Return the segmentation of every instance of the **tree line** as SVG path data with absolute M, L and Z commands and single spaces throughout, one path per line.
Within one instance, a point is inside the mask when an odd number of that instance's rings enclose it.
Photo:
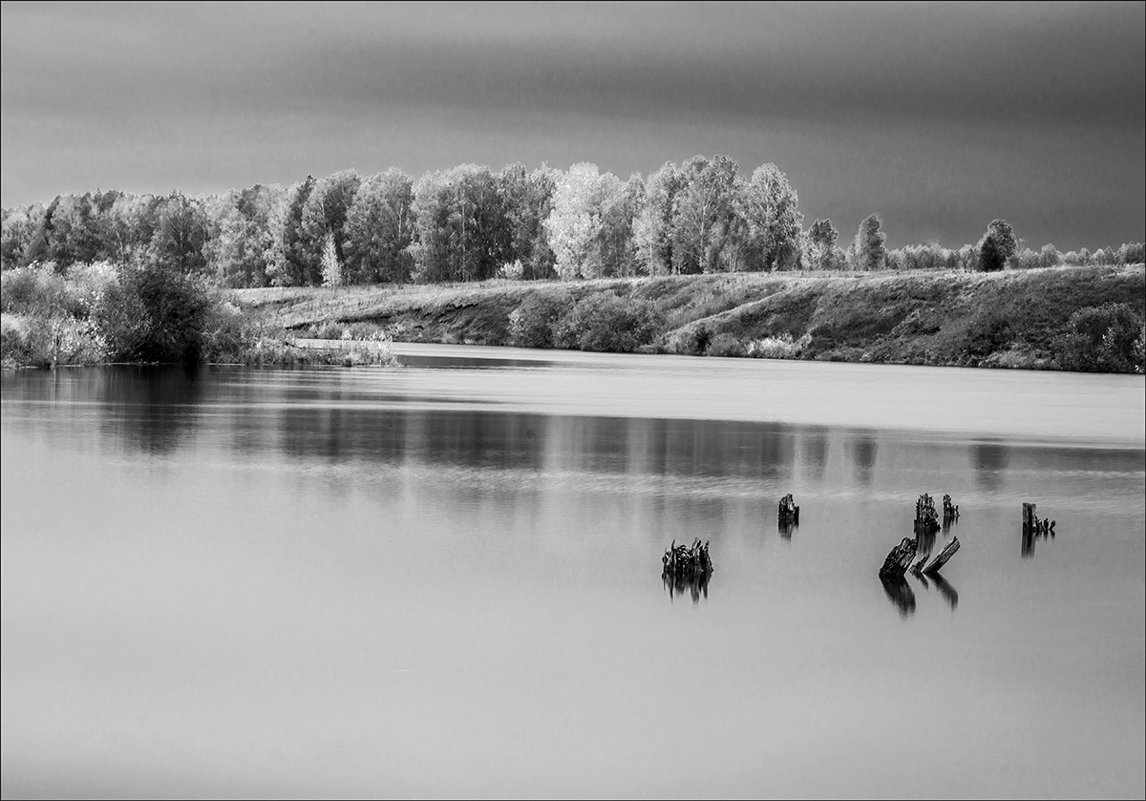
M 512 163 L 499 171 L 471 164 L 427 173 L 417 180 L 395 168 L 366 178 L 350 169 L 317 179 L 311 176 L 289 187 L 261 184 L 206 197 L 137 195 L 114 190 L 57 197 L 48 204 L 3 210 L 0 257 L 4 269 L 48 262 L 64 273 L 75 263 L 162 264 L 183 274 L 208 276 L 222 286 L 239 287 L 458 282 L 491 279 L 561 279 L 747 271 L 927 269 L 991 270 L 1074 264 L 1143 262 L 1143 244 L 1061 253 L 1051 244 L 1036 251 L 1024 246 L 1005 220 L 993 220 L 978 241 L 953 250 L 929 243 L 888 250 L 879 215 L 867 216 L 847 242 L 829 219 L 816 219 L 805 229 L 796 191 L 775 164 L 764 164 L 746 176 L 729 156 L 718 155 L 667 163 L 646 178 L 634 173 L 626 181 L 587 162 L 563 170 Z

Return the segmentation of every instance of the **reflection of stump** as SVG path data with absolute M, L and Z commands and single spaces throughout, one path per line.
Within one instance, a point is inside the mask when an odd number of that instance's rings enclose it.
M 899 611 L 903 618 L 915 612 L 916 603 L 914 594 L 907 582 L 902 576 L 881 576 L 881 582 L 888 598 Z

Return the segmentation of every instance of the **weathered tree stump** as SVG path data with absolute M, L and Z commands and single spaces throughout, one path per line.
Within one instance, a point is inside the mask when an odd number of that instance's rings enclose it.
M 879 572 L 880 578 L 891 578 L 902 577 L 910 565 L 916 554 L 916 540 L 904 537 L 900 544 L 891 550 Z
M 923 571 L 926 575 L 935 575 L 960 548 L 960 543 L 957 537 L 953 537 L 952 539 L 931 562 Z
M 778 506 L 778 524 L 782 528 L 799 524 L 799 515 L 800 507 L 794 503 L 793 495 L 789 493 L 780 500 Z
M 944 494 L 943 499 L 943 526 L 946 528 L 959 519 L 959 509 L 958 505 L 953 504 L 952 497 L 948 494 Z
M 1040 536 L 1044 538 L 1055 536 L 1055 527 L 1056 521 L 1047 519 L 1039 519 L 1036 512 L 1036 504 L 1023 502 L 1022 507 L 1022 556 L 1027 557 L 1033 555 L 1035 539 Z
M 917 500 L 914 530 L 917 536 L 921 533 L 930 534 L 940 529 L 939 515 L 936 510 L 934 502 L 930 495 L 925 493 Z
M 713 567 L 709 551 L 709 541 L 702 543 L 697 537 L 691 547 L 676 544 L 674 540 L 663 556 L 662 561 L 663 567 L 662 576 L 683 579 L 689 579 L 701 576 L 706 576 L 712 573 Z

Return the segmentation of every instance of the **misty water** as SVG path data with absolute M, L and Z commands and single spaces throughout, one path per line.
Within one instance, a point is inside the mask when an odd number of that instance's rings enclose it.
M 7 373 L 2 378 L 2 766 L 4 795 L 635 796 L 1141 796 L 1143 792 L 1146 474 L 1143 377 L 402 346 L 405 369 L 109 368 Z M 950 492 L 962 516 L 935 544 L 957 535 L 963 547 L 938 577 L 885 586 L 876 575 L 888 550 L 911 532 L 915 499 Z M 659 573 L 665 547 L 709 539 L 715 571 L 706 586 L 666 587 Z M 1025 500 L 1056 521 L 1056 536 L 1023 541 L 1019 512 Z M 789 491 L 801 506 L 800 526 L 780 532 L 775 505 Z

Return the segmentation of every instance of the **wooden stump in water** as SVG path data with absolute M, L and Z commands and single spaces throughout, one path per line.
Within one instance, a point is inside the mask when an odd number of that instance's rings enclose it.
M 800 507 L 795 504 L 793 495 L 789 493 L 780 500 L 778 506 L 778 524 L 782 528 L 799 524 L 799 515 Z
M 960 548 L 960 543 L 957 537 L 954 537 L 931 562 L 922 572 L 931 575 L 937 574 L 938 572 Z
M 902 577 L 910 565 L 916 554 L 916 540 L 904 537 L 900 544 L 891 550 L 879 572 L 880 578 L 891 578 Z
M 953 503 L 951 496 L 948 494 L 944 494 L 943 499 L 943 526 L 946 527 L 957 521 L 959 517 L 959 507 Z
M 936 510 L 934 502 L 930 495 L 925 493 L 917 500 L 914 527 L 914 532 L 918 537 L 921 533 L 930 534 L 940 529 L 939 515 Z

